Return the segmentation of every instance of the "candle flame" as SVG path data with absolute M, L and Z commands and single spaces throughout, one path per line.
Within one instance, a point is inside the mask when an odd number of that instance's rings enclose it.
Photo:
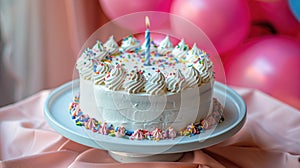
M 147 15 L 145 18 L 146 27 L 149 28 L 150 27 L 150 23 L 149 18 Z

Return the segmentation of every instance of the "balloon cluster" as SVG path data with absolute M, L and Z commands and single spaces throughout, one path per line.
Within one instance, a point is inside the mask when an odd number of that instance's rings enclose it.
M 143 0 L 143 3 L 139 0 L 99 0 L 100 5 L 105 13 L 110 19 L 114 19 L 120 16 L 136 12 L 145 11 L 153 11 L 166 12 L 181 16 L 185 18 L 193 23 L 205 32 L 212 42 L 222 58 L 227 80 L 227 84 L 259 89 L 276 98 L 300 109 L 300 9 L 300 0 L 232 0 L 228 1 L 220 0 Z M 157 25 L 164 24 L 165 27 L 172 26 L 176 27 L 175 31 L 183 31 L 186 25 L 179 25 L 166 18 L 161 18 L 156 20 L 151 20 L 151 25 Z

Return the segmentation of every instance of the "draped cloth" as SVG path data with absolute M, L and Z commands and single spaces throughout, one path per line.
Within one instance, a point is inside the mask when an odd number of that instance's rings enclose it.
M 180 160 L 176 162 L 159 162 L 137 163 L 119 163 L 110 157 L 107 151 L 85 146 L 72 141 L 55 132 L 48 124 L 45 120 L 43 114 L 43 109 L 45 101 L 50 92 L 49 90 L 42 91 L 26 99 L 11 105 L 0 108 L 0 167 L 84 167 L 88 168 L 105 167 L 139 167 L 143 166 L 154 167 L 184 167 L 188 168 L 205 167 L 268 167 L 276 168 L 287 167 L 300 167 L 300 111 L 289 106 L 259 91 L 245 88 L 234 88 L 243 97 L 246 102 L 248 111 L 245 125 L 236 135 L 218 144 L 204 149 L 186 152 Z

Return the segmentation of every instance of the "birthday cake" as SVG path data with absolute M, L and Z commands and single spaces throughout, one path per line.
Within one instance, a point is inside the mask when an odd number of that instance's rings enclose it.
M 207 128 L 211 125 L 218 123 L 222 113 L 220 105 L 213 97 L 214 75 L 213 64 L 207 53 L 200 49 L 195 44 L 190 48 L 183 39 L 175 46 L 174 46 L 167 35 L 158 45 L 153 41 L 148 40 L 147 33 L 143 44 L 132 35 L 124 38 L 118 44 L 112 35 L 105 43 L 98 41 L 92 48 L 86 48 L 77 61 L 76 68 L 78 70 L 80 79 L 80 97 L 76 96 L 70 107 L 70 112 L 77 124 L 100 134 L 108 134 L 119 137 L 123 137 L 127 136 L 131 139 L 141 139 L 148 138 L 157 140 L 167 138 L 173 138 L 179 135 L 188 134 L 196 134 Z

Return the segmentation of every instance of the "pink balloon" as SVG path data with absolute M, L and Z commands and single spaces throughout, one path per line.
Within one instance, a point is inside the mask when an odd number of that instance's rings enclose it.
M 152 11 L 169 12 L 172 0 L 142 0 L 144 1 L 136 0 L 99 0 L 103 10 L 107 16 L 111 19 L 114 19 L 121 16 L 132 13 L 137 12 L 148 11 Z
M 234 48 L 242 42 L 245 38 L 249 30 L 250 22 L 250 14 L 248 10 L 248 6 L 246 0 L 233 0 L 229 1 L 221 0 L 178 0 L 173 2 L 171 9 L 172 13 L 182 16 L 191 21 L 204 31 L 211 40 L 220 54 L 228 51 Z M 185 31 L 185 25 L 179 24 L 173 24 L 171 20 L 172 27 L 173 25 L 179 31 Z
M 268 94 L 300 109 L 300 41 L 299 41 L 285 37 L 271 36 L 266 36 L 266 37 L 254 39 L 244 45 L 232 55 L 224 61 L 224 67 L 226 75 L 227 83 L 233 85 L 248 87 L 259 89 L 267 93 Z
M 253 24 L 266 22 L 271 24 L 275 29 L 278 33 L 282 34 L 298 36 L 300 35 L 300 24 L 294 16 L 288 5 L 288 4 L 287 0 L 248 0 L 249 8 L 250 6 L 250 11 L 252 18 Z
M 172 2 L 172 0 L 142 0 L 144 1 L 136 0 L 99 0 L 99 2 L 105 14 L 112 20 L 128 14 L 133 14 L 137 12 L 169 12 Z M 128 20 L 124 21 L 120 20 L 116 23 L 131 30 L 135 30 L 141 31 L 145 30 L 145 22 L 138 22 L 133 18 L 135 17 L 130 17 L 134 19 L 131 19 L 129 23 Z M 156 18 L 149 16 L 150 20 L 150 23 L 151 27 L 162 28 L 160 29 L 165 28 L 170 26 L 169 21 L 169 19 L 166 14 L 165 16 L 164 16 L 160 18 Z
M 250 32 L 248 38 L 258 37 L 268 35 L 272 35 L 277 34 L 276 29 L 275 30 L 274 26 L 267 22 L 255 22 L 257 23 L 253 23 L 250 28 Z

